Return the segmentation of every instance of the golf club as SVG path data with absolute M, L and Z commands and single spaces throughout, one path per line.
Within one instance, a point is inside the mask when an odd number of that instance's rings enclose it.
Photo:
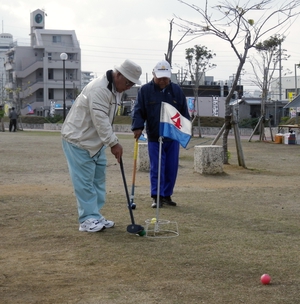
M 126 195 L 129 212 L 131 220 L 131 224 L 127 226 L 127 232 L 133 234 L 138 234 L 141 236 L 145 235 L 145 231 L 143 226 L 135 224 L 133 213 L 130 201 L 130 199 L 127 186 L 126 179 L 124 171 L 123 161 L 121 157 L 120 162 L 120 167 L 123 181 Z

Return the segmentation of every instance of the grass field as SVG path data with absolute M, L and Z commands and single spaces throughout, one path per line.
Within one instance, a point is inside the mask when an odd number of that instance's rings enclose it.
M 130 220 L 119 165 L 107 149 L 107 202 L 103 210 L 104 216 L 115 221 L 116 226 L 103 232 L 87 234 L 78 231 L 76 203 L 61 145 L 59 132 L 24 132 L 0 133 L 0 241 L 0 303 L 85 303 L 148 304 L 157 303 L 178 304 L 203 303 L 292 304 L 299 303 L 300 270 L 299 257 L 300 244 L 299 199 L 299 146 L 241 140 L 247 169 L 238 167 L 234 140 L 229 138 L 230 164 L 224 166 L 224 173 L 216 175 L 201 175 L 194 172 L 193 165 L 194 145 L 208 144 L 212 139 L 205 137 L 192 139 L 187 150 L 181 149 L 179 174 L 173 198 L 178 203 L 178 207 L 165 207 L 160 210 L 160 218 L 174 221 L 178 224 L 179 236 L 165 239 L 139 237 L 125 232 Z M 155 210 L 150 207 L 149 172 L 137 172 L 135 195 L 137 208 L 134 212 L 136 222 L 145 226 L 145 220 L 155 217 Z M 124 148 L 124 162 L 127 181 L 130 189 L 133 163 L 133 136 L 123 134 L 118 137 Z M 272 278 L 271 285 L 260 284 L 260 275 L 268 272 Z

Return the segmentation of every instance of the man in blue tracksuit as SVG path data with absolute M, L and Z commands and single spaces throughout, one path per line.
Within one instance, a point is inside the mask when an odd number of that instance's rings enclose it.
M 175 107 L 185 118 L 190 119 L 185 95 L 179 86 L 171 82 L 171 67 L 166 60 L 159 61 L 153 70 L 153 79 L 148 83 L 142 86 L 138 93 L 137 101 L 134 107 L 133 113 L 132 130 L 137 141 L 143 131 L 145 122 L 148 141 L 148 150 L 150 161 L 150 176 L 152 204 L 153 209 L 157 206 L 157 201 L 159 202 L 159 208 L 164 205 L 176 206 L 176 203 L 171 199 L 177 176 L 179 161 L 179 142 L 173 140 L 169 138 L 163 138 L 161 161 L 160 196 L 157 200 L 158 172 L 159 150 L 159 138 L 160 116 L 161 103 L 166 102 Z

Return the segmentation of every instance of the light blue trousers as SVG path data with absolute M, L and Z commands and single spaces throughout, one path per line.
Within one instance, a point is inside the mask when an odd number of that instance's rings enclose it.
M 99 213 L 105 203 L 106 193 L 106 165 L 107 163 L 105 151 L 106 147 L 104 147 L 94 156 L 90 158 L 89 152 L 74 145 L 62 139 L 62 147 L 67 160 L 67 162 L 71 179 L 74 189 L 77 202 L 79 223 L 81 223 L 90 218 L 100 219 L 103 216 Z

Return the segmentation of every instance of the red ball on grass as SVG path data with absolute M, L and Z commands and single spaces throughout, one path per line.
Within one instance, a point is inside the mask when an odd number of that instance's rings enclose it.
M 263 274 L 261 277 L 261 282 L 263 285 L 267 285 L 270 284 L 271 278 L 269 274 Z

